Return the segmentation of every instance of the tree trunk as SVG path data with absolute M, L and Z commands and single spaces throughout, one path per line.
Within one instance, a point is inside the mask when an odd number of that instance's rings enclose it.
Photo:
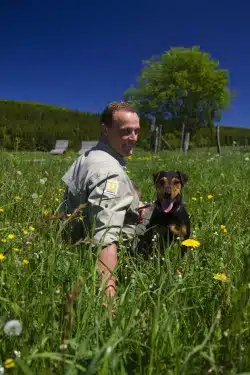
M 186 152 L 188 151 L 189 147 L 190 136 L 190 132 L 186 132 L 185 135 L 184 143 L 184 147 L 183 151 Z
M 220 139 L 220 132 L 219 125 L 217 125 L 216 128 L 216 133 L 217 149 L 217 153 L 220 154 L 221 154 L 221 150 Z
M 183 121 L 182 125 L 181 136 L 180 151 L 181 152 L 185 151 L 184 150 L 184 144 L 185 128 L 185 124 Z
M 159 131 L 159 127 L 157 126 L 156 125 L 155 132 L 155 143 L 154 147 L 155 145 L 154 152 L 157 153 L 158 151 L 158 143 L 159 139 L 158 135 Z

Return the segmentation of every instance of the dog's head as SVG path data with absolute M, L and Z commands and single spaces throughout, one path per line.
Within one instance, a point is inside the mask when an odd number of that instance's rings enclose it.
M 182 192 L 184 185 L 187 183 L 188 179 L 187 175 L 185 173 L 177 171 L 176 172 L 172 171 L 161 171 L 153 174 L 153 182 L 156 188 L 157 196 L 157 201 L 160 207 L 163 212 L 168 213 L 172 211 L 176 205 L 181 202 Z

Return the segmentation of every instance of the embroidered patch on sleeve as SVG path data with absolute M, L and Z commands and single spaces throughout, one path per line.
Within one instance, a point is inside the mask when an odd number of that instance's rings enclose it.
M 114 180 L 108 180 L 106 184 L 106 186 L 104 192 L 105 193 L 110 194 L 116 196 L 118 191 L 119 184 L 118 181 Z

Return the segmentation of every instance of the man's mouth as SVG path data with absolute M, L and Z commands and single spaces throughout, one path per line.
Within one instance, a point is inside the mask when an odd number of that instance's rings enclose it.
M 174 201 L 170 201 L 166 199 L 162 199 L 164 200 L 161 203 L 161 208 L 163 212 L 168 213 L 173 209 Z

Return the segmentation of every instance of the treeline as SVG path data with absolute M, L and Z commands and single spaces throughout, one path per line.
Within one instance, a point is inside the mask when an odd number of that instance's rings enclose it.
M 79 150 L 81 140 L 82 141 L 98 140 L 100 132 L 100 113 L 92 114 L 60 107 L 25 102 L 5 100 L 0 100 L 0 146 L 8 150 L 18 149 L 19 150 L 36 150 L 47 151 L 53 148 L 57 139 L 68 139 L 70 143 L 70 148 L 74 150 Z M 247 141 L 250 145 L 250 129 L 226 127 L 222 126 L 220 131 L 221 135 L 221 145 L 232 145 L 233 141 L 243 145 Z M 214 129 L 200 128 L 192 135 L 191 146 L 201 147 L 212 146 L 216 144 Z M 174 149 L 179 148 L 180 142 L 180 137 L 179 124 L 173 123 L 163 120 L 161 122 L 163 126 L 163 136 Z M 150 124 L 149 119 L 141 118 L 141 134 L 138 146 L 149 149 L 150 139 Z

